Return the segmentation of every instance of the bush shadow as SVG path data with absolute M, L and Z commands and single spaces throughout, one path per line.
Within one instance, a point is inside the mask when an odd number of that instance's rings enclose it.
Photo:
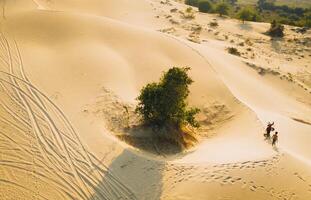
M 101 181 L 97 184 L 97 188 L 95 191 L 102 189 L 103 187 L 110 191 L 104 199 L 113 200 L 136 200 L 134 199 L 143 200 L 160 200 L 162 193 L 162 182 L 163 170 L 165 166 L 164 162 L 149 159 L 145 157 L 138 155 L 134 153 L 129 150 L 125 149 L 121 154 L 114 159 L 108 167 L 110 173 L 104 173 Z M 88 199 L 93 200 L 101 200 L 100 196 L 96 192 Z M 105 163 L 105 157 L 100 161 Z
M 249 31 L 253 30 L 253 28 L 251 24 L 246 22 L 244 23 L 242 23 L 238 24 L 239 29 L 247 31 Z

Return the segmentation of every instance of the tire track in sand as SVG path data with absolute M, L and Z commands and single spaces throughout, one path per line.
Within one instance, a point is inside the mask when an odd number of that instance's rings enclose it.
M 40 190 L 41 184 L 54 188 L 59 196 L 64 199 L 87 199 L 91 196 L 100 199 L 137 199 L 134 193 L 114 174 L 104 164 L 98 165 L 99 161 L 95 156 L 90 153 L 80 140 L 79 135 L 74 129 L 62 110 L 55 105 L 50 99 L 30 82 L 25 73 L 20 52 L 16 40 L 12 46 L 2 33 L 0 40 L 1 53 L 0 92 L 6 96 L 6 98 L 1 98 L 0 105 L 0 115 L 4 116 L 5 120 L 0 121 L 0 127 L 4 127 L 0 134 L 0 142 L 5 141 L 11 144 L 13 149 L 19 152 L 20 157 L 13 157 L 1 149 L 0 169 L 4 172 L 4 177 L 2 183 L 9 187 L 14 187 L 28 191 L 38 199 L 46 199 L 46 196 L 43 195 L 44 191 Z M 34 185 L 30 188 L 22 179 L 18 185 L 7 180 L 6 175 L 17 169 L 16 180 L 20 174 L 33 174 Z M 30 157 L 34 157 L 31 161 L 33 167 L 29 167 L 29 160 L 25 160 Z M 25 144 L 25 136 L 29 136 L 29 140 L 30 144 Z M 14 136 L 10 135 L 11 131 L 17 129 Z M 21 112 L 14 112 L 17 107 Z

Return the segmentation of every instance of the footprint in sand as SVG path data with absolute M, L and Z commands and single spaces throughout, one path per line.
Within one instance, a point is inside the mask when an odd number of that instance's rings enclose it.
M 247 183 L 245 182 L 242 183 L 244 184 L 240 187 L 243 189 L 247 187 Z
M 239 177 L 234 179 L 236 180 L 234 181 L 238 182 L 242 180 L 242 178 Z
M 229 180 L 233 177 L 229 176 L 224 179 L 225 181 L 228 180 Z

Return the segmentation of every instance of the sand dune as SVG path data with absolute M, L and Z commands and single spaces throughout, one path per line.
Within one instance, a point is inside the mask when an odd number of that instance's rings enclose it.
M 199 14 L 194 10 L 195 18 L 190 20 L 183 18 L 186 6 L 173 1 L 147 0 L 84 1 L 80 0 L 31 0 L 8 1 L 2 0 L 2 8 L 0 50 L 0 199 L 197 199 L 203 199 L 306 200 L 311 198 L 310 143 L 311 103 L 310 87 L 307 76 L 311 73 L 307 46 L 303 58 L 290 51 L 293 44 L 287 43 L 281 48 L 282 52 L 277 51 L 268 37 L 262 34 L 269 25 L 264 23 L 247 23 L 245 27 L 235 20 L 218 18 L 214 15 Z M 158 80 L 162 72 L 173 66 L 189 66 L 194 83 L 191 87 L 189 102 L 202 110 L 198 117 L 202 127 L 196 132 L 199 142 L 196 147 L 174 156 L 165 155 L 159 151 L 150 153 L 122 141 L 115 136 L 133 134 L 126 131 L 125 126 L 137 120 L 134 114 L 127 119 L 124 107 L 132 111 L 136 103 L 135 99 L 144 84 Z M 280 133 L 280 141 L 275 149 L 263 137 L 264 127 L 268 121 L 275 121 L 277 129 Z M 241 57 L 230 55 L 225 49 L 234 45 L 244 52 Z M 207 23 L 216 19 L 219 24 L 218 28 L 208 27 Z M 144 133 L 138 132 L 138 136 L 143 137 Z M 296 34 L 289 29 L 288 34 Z M 246 48 L 253 48 L 251 53 Z

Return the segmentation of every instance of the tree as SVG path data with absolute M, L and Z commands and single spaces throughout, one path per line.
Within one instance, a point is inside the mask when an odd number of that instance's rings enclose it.
M 219 3 L 216 7 L 216 9 L 215 9 L 218 14 L 219 12 L 220 17 L 221 16 L 228 14 L 228 10 L 229 8 L 227 3 L 223 2 Z
M 173 126 L 174 127 L 181 128 L 182 126 L 187 124 L 194 127 L 198 127 L 199 125 L 195 119 L 195 115 L 200 111 L 196 108 L 187 108 L 186 98 L 188 97 L 189 93 L 188 86 L 193 83 L 193 80 L 189 77 L 187 73 L 191 68 L 183 68 L 173 67 L 164 73 L 159 83 L 150 83 L 143 87 L 140 94 L 137 98 L 139 102 L 136 108 L 136 112 L 142 116 L 145 123 L 152 126 L 161 127 Z
M 252 12 L 248 9 L 247 8 L 243 8 L 238 14 L 239 20 L 240 18 L 243 22 L 244 24 L 246 20 L 251 20 L 252 16 Z
M 207 0 L 203 0 L 205 1 L 199 1 L 198 6 L 200 12 L 205 12 L 203 13 L 211 12 L 212 10 L 212 4 Z
M 243 9 L 239 11 L 238 16 L 238 18 L 242 20 L 244 24 L 245 21 L 258 21 L 259 17 L 257 13 L 253 10 L 249 8 L 243 8 Z

